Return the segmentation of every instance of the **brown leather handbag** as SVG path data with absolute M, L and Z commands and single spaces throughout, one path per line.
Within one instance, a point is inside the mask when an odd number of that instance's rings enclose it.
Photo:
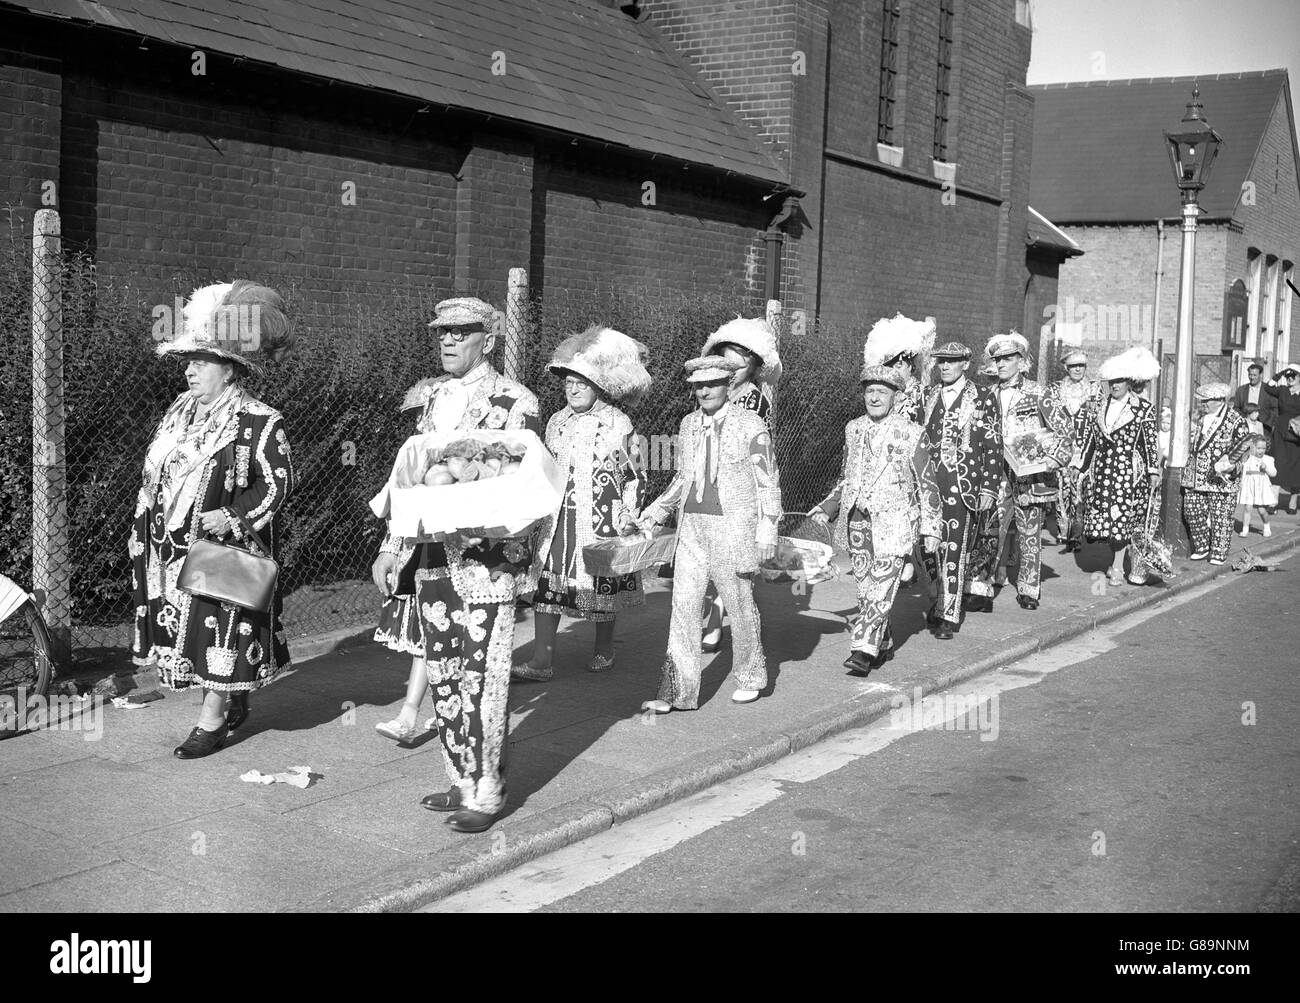
M 196 540 L 191 546 L 177 580 L 177 588 L 190 594 L 260 612 L 268 612 L 272 606 L 280 569 L 245 516 L 236 514 L 245 534 L 249 549 L 208 539 Z

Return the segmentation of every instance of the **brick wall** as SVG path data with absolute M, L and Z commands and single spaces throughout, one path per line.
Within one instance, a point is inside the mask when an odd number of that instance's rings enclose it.
M 822 317 L 837 323 L 850 324 L 866 330 L 875 320 L 900 310 L 912 317 L 935 315 L 941 340 L 957 338 L 981 351 L 994 326 L 997 209 L 985 203 L 959 197 L 955 205 L 944 205 L 936 188 L 904 184 L 889 176 L 830 161 L 827 166 L 827 200 L 840 208 L 827 218 L 824 234 Z
M 641 6 L 650 16 L 650 23 L 687 59 L 717 93 L 785 157 L 791 139 L 793 90 L 792 55 L 796 46 L 796 0 L 643 0 Z
M 552 146 L 539 165 L 536 175 L 532 283 L 545 289 L 590 292 L 619 283 L 644 288 L 663 288 L 674 292 L 743 293 L 760 300 L 763 288 L 762 243 L 758 234 L 766 226 L 768 211 L 756 195 L 705 180 L 688 181 L 679 168 L 622 159 L 596 161 L 566 154 Z M 646 181 L 654 182 L 654 206 L 644 205 Z
M 61 61 L 52 57 L 29 53 L 33 40 L 14 25 L 7 25 L 0 19 L 5 44 L 0 47 L 0 133 L 8 154 L 5 175 L 0 181 L 0 207 L 12 206 L 18 209 L 13 220 L 23 234 L 29 233 L 34 212 L 41 207 L 57 207 L 59 148 L 62 107 Z M 56 182 L 52 191 L 45 183 Z
M 1096 363 L 1137 343 L 1150 346 L 1153 337 L 1159 337 L 1166 352 L 1173 352 L 1176 336 L 1181 247 L 1180 225 L 1166 225 L 1159 312 L 1155 311 L 1155 275 L 1158 252 L 1158 233 L 1154 223 L 1141 226 L 1065 226 L 1061 228 L 1086 251 L 1062 266 L 1059 287 L 1059 319 L 1079 321 L 1085 333 L 1084 348 Z M 1225 224 L 1202 224 L 1197 233 L 1193 328 L 1196 354 L 1218 354 L 1221 348 L 1226 269 L 1229 234 Z

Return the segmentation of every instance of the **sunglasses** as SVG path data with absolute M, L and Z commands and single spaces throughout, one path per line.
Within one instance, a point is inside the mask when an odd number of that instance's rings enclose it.
M 449 338 L 456 344 L 462 343 L 475 334 L 485 333 L 483 328 L 444 328 L 434 330 L 435 336 L 440 342 Z

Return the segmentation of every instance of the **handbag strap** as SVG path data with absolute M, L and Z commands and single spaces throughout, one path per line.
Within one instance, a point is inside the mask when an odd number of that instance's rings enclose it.
M 270 551 L 245 515 L 232 508 L 222 510 L 229 512 L 240 525 L 243 530 L 245 539 L 249 542 L 250 552 L 259 557 L 271 558 Z M 221 453 L 228 467 L 234 467 L 234 444 L 228 444 Z

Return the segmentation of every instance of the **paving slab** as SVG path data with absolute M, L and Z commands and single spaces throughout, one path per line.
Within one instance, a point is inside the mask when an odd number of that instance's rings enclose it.
M 0 912 L 151 912 L 170 913 L 212 911 L 235 911 L 239 905 L 238 898 L 161 875 L 132 863 L 116 860 L 0 897 Z

